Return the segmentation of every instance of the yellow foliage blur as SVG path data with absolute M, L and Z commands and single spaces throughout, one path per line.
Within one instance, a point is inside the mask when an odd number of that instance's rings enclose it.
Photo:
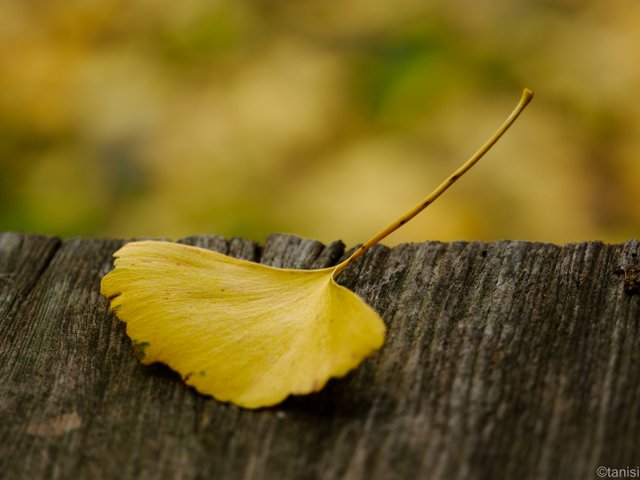
M 462 181 L 424 213 L 389 239 L 390 245 L 401 241 L 519 239 L 561 242 L 599 239 L 614 242 L 640 236 L 640 103 L 635 96 L 640 82 L 640 3 L 635 0 L 515 2 L 349 0 L 342 2 L 167 0 L 33 2 L 25 0 L 1 0 L 0 12 L 0 229 L 64 235 L 177 237 L 203 233 L 263 239 L 270 232 L 291 232 L 325 241 L 341 238 L 350 245 L 361 242 L 415 204 L 474 151 L 509 113 L 525 85 L 536 91 L 536 99 L 504 139 Z

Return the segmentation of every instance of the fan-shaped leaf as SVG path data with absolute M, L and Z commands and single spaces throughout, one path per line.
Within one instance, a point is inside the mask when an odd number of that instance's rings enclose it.
M 127 331 L 134 345 L 134 351 L 143 363 L 163 362 L 182 375 L 185 382 L 204 393 L 251 409 L 276 404 L 291 394 L 304 394 L 319 390 L 329 378 L 343 376 L 384 343 L 385 327 L 380 317 L 355 294 L 336 284 L 334 277 L 369 248 L 406 223 L 430 204 L 474 165 L 505 132 L 532 98 L 532 92 L 525 89 L 520 103 L 499 129 L 472 157 L 415 207 L 367 241 L 343 262 L 332 268 L 305 271 L 274 268 L 229 257 L 209 250 L 166 242 L 146 241 L 129 243 L 116 252 L 115 269 L 103 278 L 101 289 L 119 318 L 127 323 Z
M 102 293 L 109 298 L 120 319 L 127 323 L 127 333 L 135 342 L 136 350 L 143 363 L 163 362 L 181 374 L 187 383 L 203 393 L 250 408 L 272 405 L 281 401 L 290 394 L 305 394 L 321 389 L 330 377 L 341 377 L 384 343 L 385 326 L 379 316 L 355 294 L 334 282 L 334 268 L 315 270 L 279 269 L 233 258 L 205 249 L 167 242 L 142 241 L 127 244 L 116 253 L 115 269 L 102 280 Z

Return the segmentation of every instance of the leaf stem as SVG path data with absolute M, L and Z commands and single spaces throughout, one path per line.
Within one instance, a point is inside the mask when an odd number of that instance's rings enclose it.
M 518 104 L 509 116 L 496 132 L 489 138 L 483 146 L 415 207 L 403 215 L 379 232 L 353 252 L 354 253 L 337 266 L 334 271 L 334 277 L 371 247 L 376 244 L 412 219 L 434 201 L 481 159 L 509 128 L 528 104 L 533 97 L 533 92 L 526 87 Z

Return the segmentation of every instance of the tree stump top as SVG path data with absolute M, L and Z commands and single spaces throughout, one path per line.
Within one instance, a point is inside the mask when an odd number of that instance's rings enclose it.
M 106 300 L 99 295 L 99 279 L 112 268 L 112 253 L 124 242 L 110 239 L 61 239 L 13 233 L 0 234 L 0 478 L 57 479 L 289 479 L 396 479 L 597 478 L 596 467 L 623 468 L 640 467 L 640 245 L 635 239 L 615 246 L 594 242 L 562 246 L 512 241 L 403 244 L 391 249 L 377 245 L 340 275 L 339 282 L 355 291 L 380 313 L 388 327 L 386 345 L 345 378 L 333 380 L 318 394 L 290 398 L 276 407 L 250 411 L 195 393 L 164 365 L 142 366 L 135 357 L 122 323 L 109 313 Z M 341 241 L 326 245 L 292 236 L 274 235 L 262 247 L 248 240 L 190 236 L 182 241 L 277 267 L 318 268 L 335 264 L 347 254 Z

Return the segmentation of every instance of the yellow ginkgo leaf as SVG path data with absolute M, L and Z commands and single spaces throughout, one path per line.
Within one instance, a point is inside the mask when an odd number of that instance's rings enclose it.
M 362 359 L 384 343 L 385 326 L 378 315 L 355 294 L 334 282 L 334 268 L 308 271 L 275 268 L 226 256 L 216 252 L 186 245 L 155 241 L 142 241 L 127 244 L 116 253 L 116 269 L 102 280 L 102 293 L 111 299 L 111 306 L 127 324 L 127 333 L 135 342 L 142 363 L 163 362 L 181 374 L 187 383 L 203 393 L 250 408 L 279 403 L 290 394 L 304 394 L 320 390 L 331 376 L 342 376 L 360 363 Z
M 111 309 L 125 323 L 137 356 L 144 363 L 162 362 L 181 374 L 185 382 L 205 394 L 249 408 L 256 408 L 277 404 L 291 394 L 305 394 L 320 390 L 331 377 L 340 377 L 358 365 L 365 357 L 381 347 L 384 341 L 385 325 L 377 313 L 355 294 L 336 283 L 335 277 L 368 249 L 407 222 L 430 204 L 476 163 L 509 127 L 532 98 L 532 93 L 525 89 L 522 99 L 512 114 L 483 147 L 418 205 L 367 241 L 343 262 L 333 267 L 316 270 L 281 269 L 237 259 L 206 249 L 168 242 L 144 241 L 128 243 L 115 253 L 115 269 L 102 278 L 101 293 L 110 300 Z

